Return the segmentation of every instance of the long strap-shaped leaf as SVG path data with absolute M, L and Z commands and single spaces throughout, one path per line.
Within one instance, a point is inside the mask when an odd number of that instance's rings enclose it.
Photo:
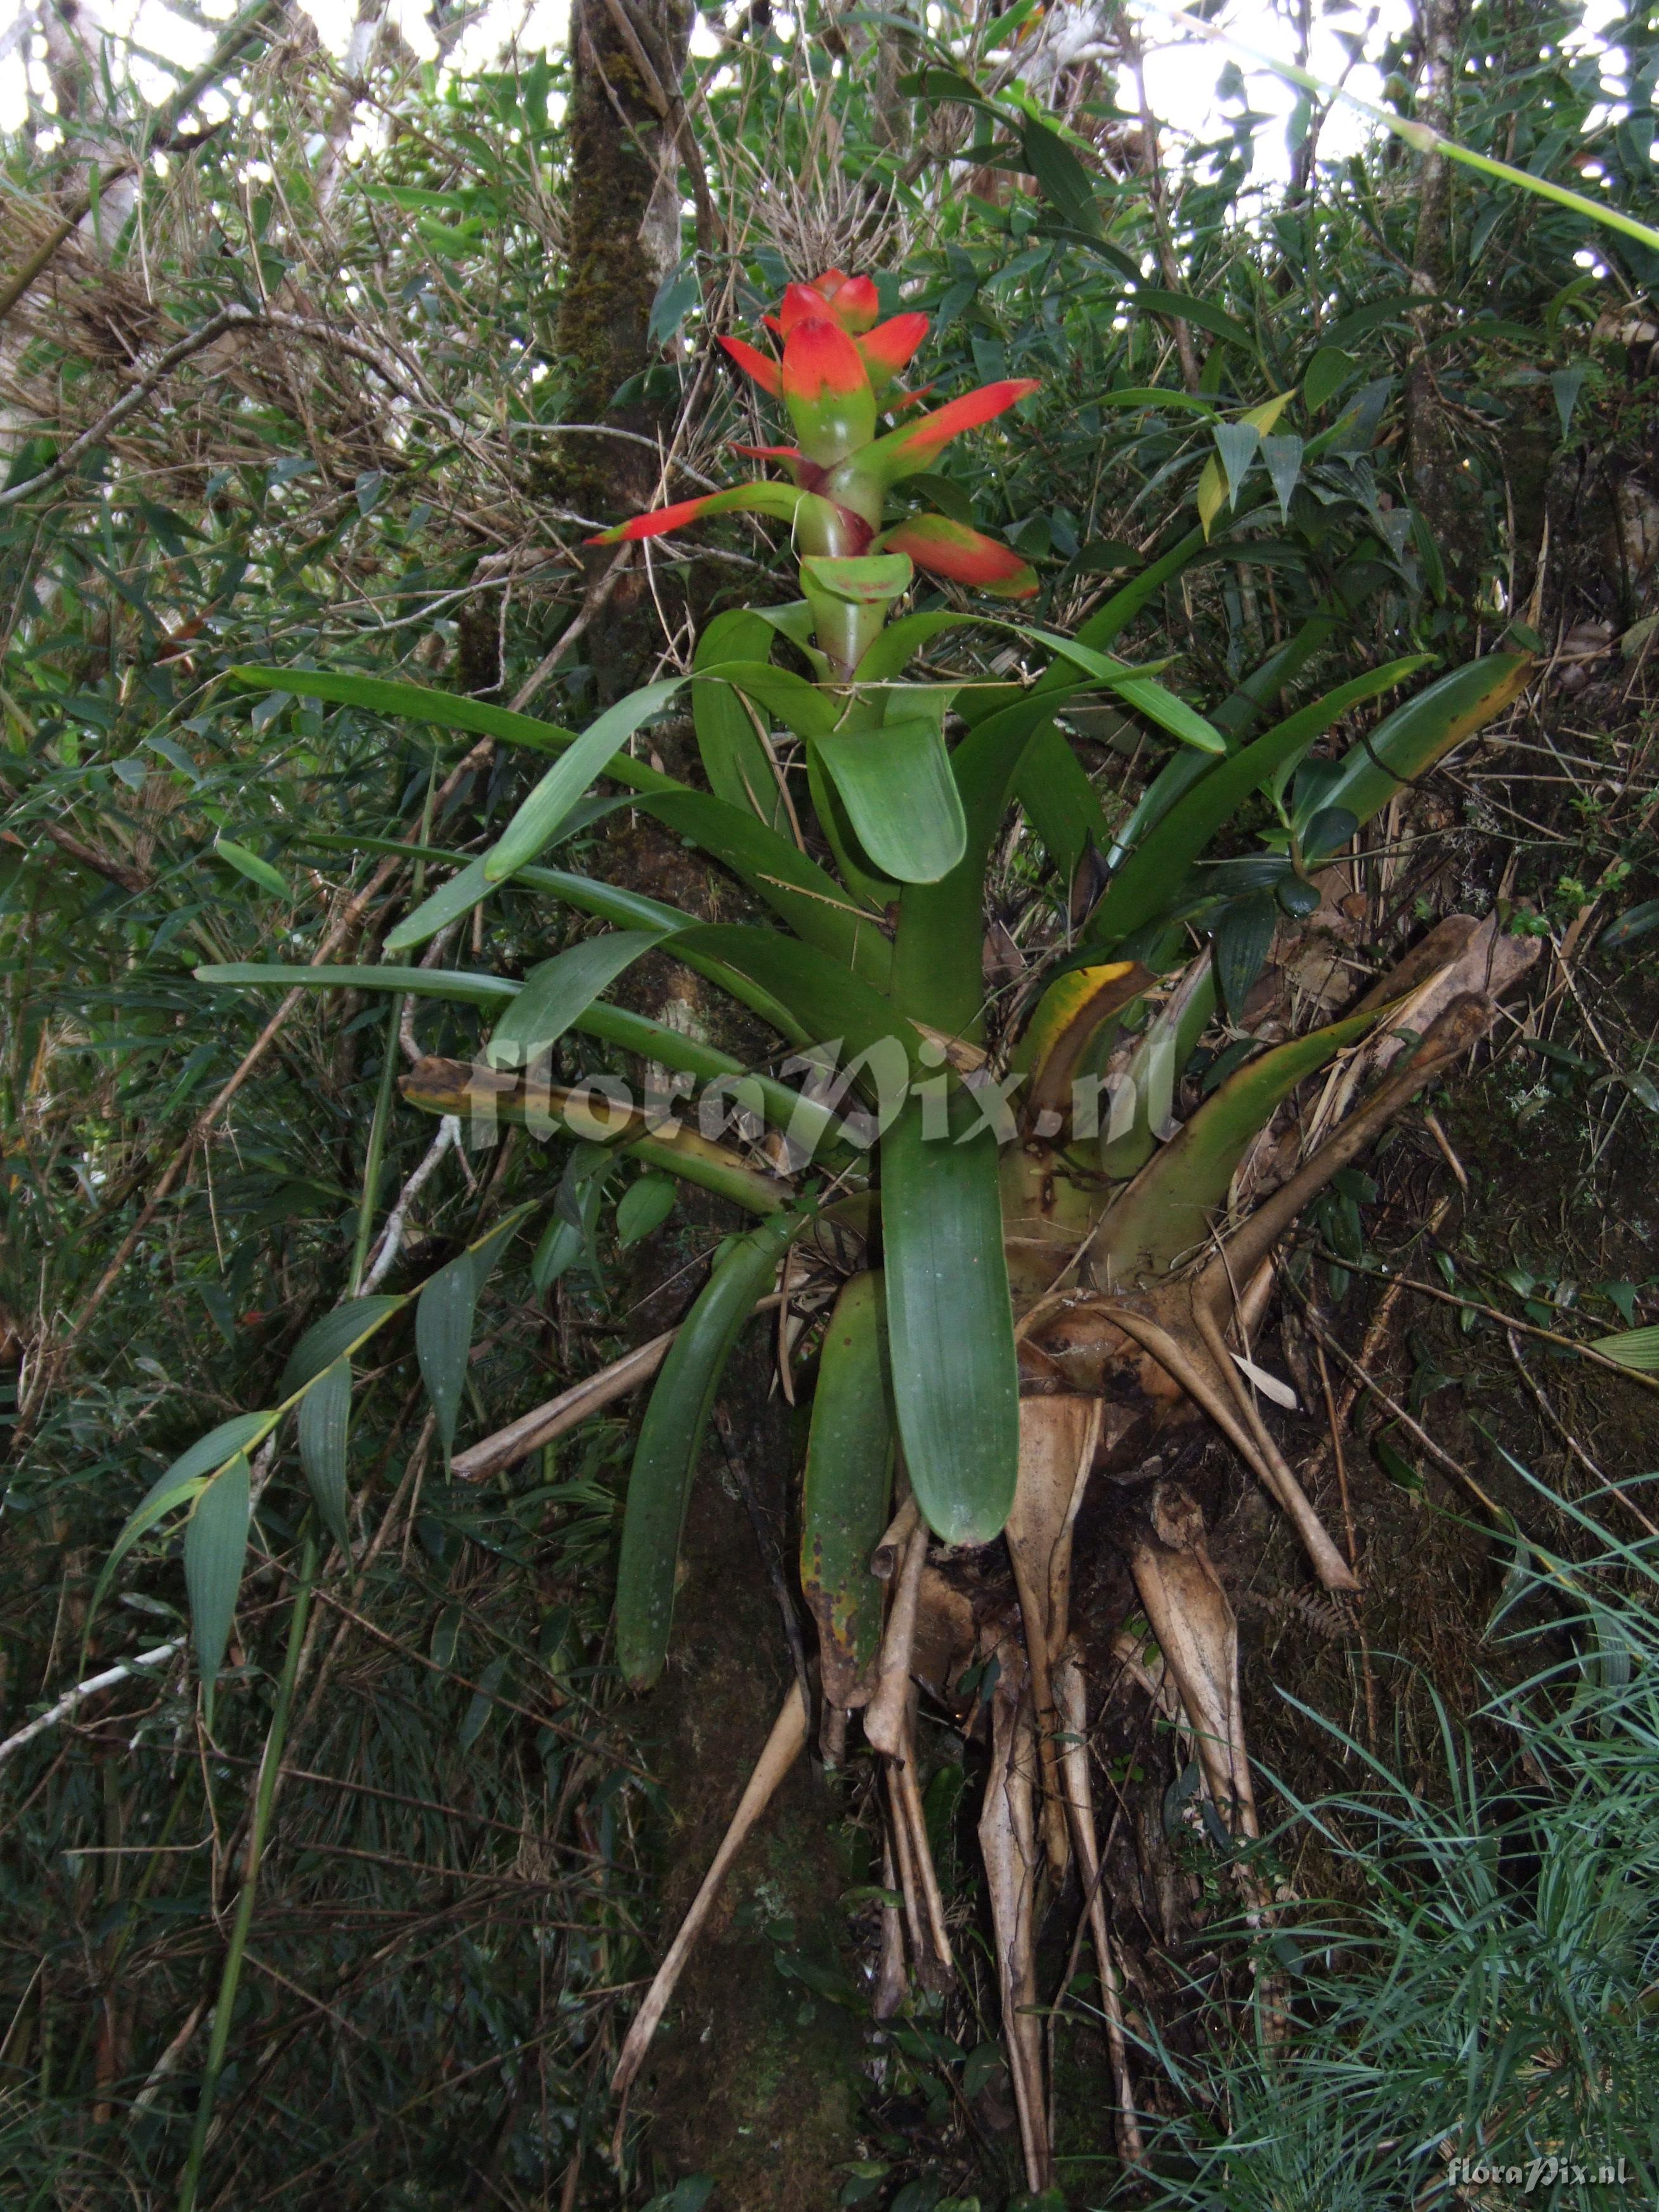
M 1413 654 L 1361 676 L 1304 708 L 1224 762 L 1218 763 L 1129 855 L 1112 881 L 1089 927 L 1089 941 L 1097 946 L 1115 943 L 1166 908 L 1186 871 L 1219 829 L 1233 817 L 1250 793 L 1266 785 L 1280 768 L 1297 759 L 1340 714 L 1397 684 L 1424 665 L 1425 657 Z
M 995 1136 L 987 1128 L 963 1141 L 924 1131 L 924 1101 L 912 1100 L 887 1134 L 882 1149 L 882 1223 L 891 1373 L 905 1462 L 919 1505 L 929 1524 L 946 1542 L 980 1545 L 998 1534 L 1012 1504 L 1018 1455 L 1018 1375 L 1003 1237 Z
M 781 1257 L 811 1216 L 794 1212 L 777 1217 L 743 1236 L 715 1267 L 677 1335 L 647 1406 L 630 1473 L 618 1562 L 616 1604 L 618 1661 L 629 1686 L 641 1690 L 655 1680 L 664 1662 L 671 1625 L 680 1538 L 698 1450 L 727 1359 L 757 1302 L 769 1286 Z
M 771 1076 L 747 1070 L 738 1059 L 627 1009 L 594 1001 L 573 1018 L 571 1026 L 582 1033 L 704 1081 L 740 1076 L 757 1088 L 767 1120 L 815 1145 L 830 1133 L 834 1115 Z M 289 988 L 377 989 L 446 999 L 489 1010 L 507 1008 L 526 988 L 517 981 L 473 971 L 416 968 L 398 965 L 315 967 L 283 963 L 235 963 L 202 966 L 194 971 L 197 980 L 211 983 Z M 720 963 L 698 956 L 698 970 L 742 995 L 744 979 Z M 744 996 L 757 1010 L 774 1002 L 757 986 Z M 779 1011 L 791 1023 L 787 1008 Z
M 888 1522 L 893 1456 L 893 1414 L 880 1275 L 866 1272 L 850 1278 L 841 1290 L 825 1333 L 812 1413 L 802 1498 L 801 1578 L 803 1593 L 818 1626 L 825 1696 L 843 1707 L 860 1692 L 881 1639 L 883 1588 L 870 1571 L 871 1555 Z
M 1373 1010 L 1297 1037 L 1261 1054 L 1229 1078 L 1121 1194 L 1097 1231 L 1091 1258 L 1096 1273 L 1118 1283 L 1162 1273 L 1183 1253 L 1203 1241 L 1213 1211 L 1222 1204 L 1245 1149 L 1296 1085 L 1375 1025 L 1383 1010 Z
M 906 886 L 893 959 L 893 996 L 903 1012 L 948 1033 L 973 1037 L 978 1033 L 982 994 L 983 883 L 990 850 L 1029 744 L 1065 695 L 1055 690 L 1018 699 L 975 726 L 951 755 L 952 771 L 961 795 L 966 825 L 964 856 L 939 883 Z
M 544 754 L 561 754 L 577 741 L 577 734 L 566 728 L 476 700 L 418 685 L 349 672 L 242 665 L 229 672 L 235 680 L 254 690 L 276 690 L 475 735 L 486 735 Z M 617 780 L 641 791 L 679 788 L 674 778 L 626 757 L 607 770 Z
M 1348 750 L 1335 779 L 1321 786 L 1314 811 L 1342 810 L 1364 823 L 1397 793 L 1518 696 L 1534 664 L 1528 653 L 1493 653 L 1468 664 L 1438 680 L 1388 717 L 1376 731 Z

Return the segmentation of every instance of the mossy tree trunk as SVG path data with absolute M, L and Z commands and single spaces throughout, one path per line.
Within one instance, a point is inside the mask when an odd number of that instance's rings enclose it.
M 565 288 L 555 336 L 566 382 L 566 419 L 574 422 L 650 437 L 661 427 L 652 407 L 638 401 L 617 408 L 614 396 L 647 368 L 649 316 L 658 289 L 680 256 L 680 150 L 674 120 L 693 11 L 679 0 L 577 0 L 570 23 L 574 88 L 569 117 L 568 239 Z M 609 523 L 651 503 L 657 490 L 658 464 L 648 447 L 588 429 L 562 441 L 561 494 L 579 512 Z M 602 702 L 641 681 L 641 665 L 652 650 L 655 615 L 641 574 L 623 576 L 591 638 L 590 656 Z M 600 570 L 615 556 L 599 551 L 593 563 Z

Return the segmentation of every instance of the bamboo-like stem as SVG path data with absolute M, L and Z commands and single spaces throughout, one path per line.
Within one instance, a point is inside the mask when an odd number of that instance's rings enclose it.
M 177 2212 L 194 2212 L 200 2175 L 226 2051 L 257 1894 L 261 1861 L 281 1776 L 283 1750 L 305 1640 L 317 1563 L 318 1542 L 309 1529 L 305 1537 L 283 1668 L 258 1773 L 241 1881 L 230 1940 L 223 1963 L 190 2147 L 180 2182 Z

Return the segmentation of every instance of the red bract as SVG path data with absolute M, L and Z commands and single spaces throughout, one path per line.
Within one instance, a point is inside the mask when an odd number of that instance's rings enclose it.
M 1003 598 L 1027 598 L 1037 590 L 1036 573 L 1010 548 L 938 515 L 912 517 L 878 537 L 889 486 L 929 467 L 952 436 L 991 420 L 1038 388 L 1033 380 L 1000 380 L 877 436 L 878 415 L 898 418 L 921 404 L 931 387 L 908 393 L 894 386 L 929 330 L 926 315 L 912 310 L 881 321 L 874 281 L 831 269 L 809 283 L 791 283 L 768 326 L 783 341 L 781 362 L 742 339 L 722 335 L 719 341 L 733 363 L 787 410 L 799 444 L 734 447 L 751 458 L 780 463 L 793 483 L 757 483 L 663 508 L 604 533 L 603 542 L 656 537 L 707 514 L 747 510 L 791 520 L 820 653 L 836 681 L 849 681 L 890 605 L 908 587 L 913 565 Z M 873 553 L 875 563 L 853 592 L 846 564 Z
M 781 372 L 778 364 L 744 340 L 721 334 L 718 341 L 731 360 L 774 398 L 781 397 Z
M 904 369 L 928 332 L 930 319 L 917 311 L 888 319 L 856 342 L 860 354 L 878 390 Z
M 1025 599 L 1038 590 L 1037 574 L 1010 546 L 939 514 L 912 517 L 884 532 L 877 542 L 878 550 L 906 553 L 919 568 L 999 597 Z

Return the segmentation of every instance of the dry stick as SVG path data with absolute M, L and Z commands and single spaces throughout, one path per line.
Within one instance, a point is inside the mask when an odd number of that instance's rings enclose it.
M 1358 1545 L 1341 1438 L 1323 1342 L 1316 1340 L 1315 1347 L 1339 1487 L 1349 1561 L 1358 1574 Z M 1356 1608 L 1356 1625 L 1360 1650 L 1363 1682 L 1367 1716 L 1368 1748 L 1375 1758 L 1378 1740 L 1378 1716 L 1376 1693 L 1368 1638 Z
M 28 1744 L 64 1720 L 88 1698 L 134 1676 L 139 1669 L 160 1665 L 181 1651 L 185 1640 L 182 1637 L 153 1648 L 86 1680 L 63 1693 L 52 1705 L 21 1729 L 0 1742 L 0 1765 Z
M 1230 1388 L 1244 1424 L 1254 1437 L 1263 1462 L 1271 1468 L 1291 1516 L 1308 1547 L 1316 1571 L 1328 1588 L 1356 1591 L 1360 1585 L 1351 1565 L 1343 1559 L 1262 1419 L 1255 1395 L 1231 1358 L 1216 1316 L 1205 1301 L 1194 1298 L 1194 1312 L 1199 1331 L 1225 1384 Z
M 1390 1279 L 1391 1291 L 1408 1290 L 1455 1306 L 1498 1322 L 1505 1331 L 1514 1331 L 1559 1346 L 1644 1389 L 1659 1392 L 1659 1376 L 1650 1375 L 1599 1352 L 1594 1346 L 1525 1321 L 1477 1300 L 1418 1279 L 1395 1274 Z M 1322 1247 L 1320 1255 L 1340 1265 L 1352 1265 L 1334 1253 L 1326 1254 Z
M 903 1917 L 902 1908 L 884 1901 L 882 1907 L 880 1953 L 877 1986 L 872 2000 L 872 2015 L 878 2021 L 889 2020 L 899 2011 L 907 1991 L 904 1958 Z M 891 1834 L 883 1834 L 883 1886 L 890 1899 L 898 1887 Z
M 900 1756 L 890 1765 L 890 1780 L 895 1780 L 898 1798 L 909 1829 L 912 1855 L 934 1954 L 945 1974 L 954 1973 L 954 1957 L 945 1925 L 944 1902 L 928 1838 L 917 1777 L 915 1737 L 916 1691 L 911 1685 L 906 1705 Z
M 902 1902 L 903 1917 L 908 1936 L 912 1959 L 920 1972 L 927 1958 L 929 1949 L 913 1854 L 911 1829 L 900 1793 L 896 1763 L 886 1762 L 885 1775 L 889 1802 L 888 1832 L 896 1859 L 898 1886 Z
M 919 1509 L 913 1493 L 905 1498 L 871 1555 L 870 1572 L 880 1580 L 890 1582 L 900 1564 L 902 1555 L 918 1522 Z
M 1036 2018 L 1034 1911 L 1037 1844 L 1033 1810 L 1031 1728 L 1024 1697 L 1000 1685 L 992 1699 L 992 1765 L 977 1831 L 992 1911 L 1001 2008 L 1029 2189 L 1038 2194 L 1049 2185 L 1051 2160 L 1042 2073 L 1042 2038 Z
M 461 1482 L 483 1480 L 514 1465 L 541 1446 L 578 1425 L 599 1410 L 653 1377 L 678 1333 L 678 1325 L 644 1343 L 597 1373 L 577 1383 L 455 1456 L 451 1468 L 452 1479 Z M 757 1311 L 781 1303 L 776 1293 L 757 1302 Z
M 149 369 L 83 432 L 73 440 L 50 467 L 0 492 L 0 510 L 51 488 L 70 475 L 84 455 L 103 442 L 107 434 L 131 416 L 181 362 L 208 346 L 231 328 L 262 325 L 266 319 L 258 311 L 234 304 L 220 311 L 162 353 Z
M 612 2077 L 612 2092 L 624 2098 L 639 2069 L 696 1942 L 710 1914 L 725 1877 L 745 1839 L 806 1742 L 807 1711 L 799 1682 L 792 1682 L 779 1715 L 715 1856 L 632 2025 Z M 622 2130 L 626 2115 L 625 2103 L 618 2118 L 615 2148 L 619 2154 Z

